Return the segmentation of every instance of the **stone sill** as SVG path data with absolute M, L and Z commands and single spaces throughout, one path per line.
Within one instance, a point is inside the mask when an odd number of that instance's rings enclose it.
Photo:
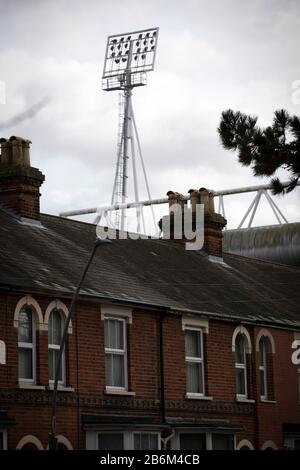
M 47 388 L 44 386 L 38 385 L 27 383 L 19 383 L 19 388 L 21 389 L 38 390 L 44 390 Z
M 57 391 L 69 392 L 73 392 L 75 391 L 73 387 L 69 387 L 62 385 L 58 384 Z M 54 387 L 54 385 L 53 383 L 49 383 L 48 390 L 49 390 L 53 391 Z
M 254 399 L 250 399 L 241 397 L 236 397 L 236 401 L 240 403 L 255 403 L 255 400 Z
M 213 400 L 213 397 L 201 395 L 196 393 L 187 393 L 186 396 L 187 399 L 204 400 L 209 401 Z
M 111 387 L 106 387 L 104 391 L 105 394 L 114 395 L 132 396 L 135 396 L 136 394 L 135 392 L 119 389 L 109 388 Z
M 278 401 L 264 399 L 260 399 L 260 402 L 263 403 L 272 404 L 276 404 L 277 402 Z

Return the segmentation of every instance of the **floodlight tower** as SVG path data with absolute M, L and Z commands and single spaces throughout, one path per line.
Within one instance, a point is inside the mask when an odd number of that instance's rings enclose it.
M 119 105 L 119 127 L 116 170 L 112 195 L 111 204 L 125 204 L 127 199 L 128 163 L 130 156 L 132 161 L 135 202 L 139 201 L 138 181 L 135 152 L 135 139 L 136 142 L 149 199 L 151 199 L 150 191 L 144 163 L 132 105 L 132 91 L 134 87 L 147 85 L 147 72 L 154 70 L 154 68 L 159 28 L 153 28 L 144 30 L 109 36 L 107 42 L 102 80 L 102 87 L 104 91 L 122 90 Z M 118 210 L 116 213 L 115 227 L 121 230 L 125 229 L 126 208 L 121 208 L 121 217 Z M 137 232 L 141 230 L 141 219 L 144 225 L 142 206 L 137 209 Z M 151 207 L 153 221 L 156 226 L 153 208 Z

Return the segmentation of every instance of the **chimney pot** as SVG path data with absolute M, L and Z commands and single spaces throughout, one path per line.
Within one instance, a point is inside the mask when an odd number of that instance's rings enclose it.
M 39 198 L 40 196 L 39 189 L 45 178 L 43 174 L 37 169 L 30 166 L 30 154 L 29 152 L 31 141 L 18 136 L 12 136 L 8 139 L 0 138 L 1 149 L 0 170 L 0 205 L 5 206 L 21 216 L 21 217 L 40 220 Z

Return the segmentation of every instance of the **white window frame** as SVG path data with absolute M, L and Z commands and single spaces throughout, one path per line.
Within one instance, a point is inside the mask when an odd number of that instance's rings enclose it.
M 199 333 L 200 334 L 201 348 L 201 357 L 195 357 L 187 356 L 185 350 L 185 355 L 186 371 L 187 369 L 187 364 L 190 363 L 198 363 L 202 364 L 202 376 L 203 392 L 198 392 L 198 393 L 187 391 L 186 394 L 188 398 L 199 397 L 205 397 L 205 370 L 204 372 L 205 363 L 203 345 L 203 328 L 189 326 L 184 329 L 185 336 L 188 331 L 195 331 Z M 187 388 L 187 382 L 186 384 L 186 390 Z
M 122 430 L 117 428 L 114 430 L 105 430 L 103 429 L 99 431 L 97 430 L 90 430 L 86 431 L 86 450 L 99 450 L 99 436 L 102 434 L 123 434 L 123 444 L 124 450 L 134 450 L 134 434 L 153 434 L 157 435 L 158 443 L 158 450 L 161 450 L 161 433 L 158 431 L 148 431 L 147 429 L 122 431 Z
M 31 312 L 31 319 L 32 337 L 32 341 L 31 343 L 23 342 L 18 341 L 18 365 L 19 363 L 19 357 L 20 349 L 31 349 L 32 351 L 32 371 L 33 371 L 32 375 L 32 379 L 25 378 L 21 378 L 20 375 L 20 369 L 18 366 L 18 377 L 19 383 L 34 384 L 36 384 L 36 333 L 37 331 L 36 326 L 35 315 L 33 310 L 30 306 L 29 308 Z M 20 327 L 20 324 L 18 324 L 18 331 Z M 19 313 L 19 316 L 22 310 L 22 308 Z M 26 306 L 23 307 L 26 308 Z
M 265 394 L 264 395 L 260 395 L 261 400 L 267 400 L 268 398 L 267 379 L 267 365 L 266 358 L 267 360 L 266 351 L 266 342 L 264 338 L 265 337 L 261 337 L 259 345 L 259 371 L 263 373 L 263 381 Z M 262 352 L 263 360 L 263 364 L 260 363 L 260 350 L 261 346 L 263 350 Z M 261 374 L 258 375 L 260 375 L 259 379 L 261 380 Z
M 54 312 L 58 312 L 60 316 L 62 323 L 62 335 L 63 333 L 65 318 L 64 316 L 59 309 L 54 308 L 51 312 L 49 316 L 48 323 L 48 366 L 49 364 L 49 351 L 56 350 L 56 351 L 60 349 L 60 345 L 53 344 L 49 342 L 49 338 L 51 329 L 51 316 Z M 66 383 L 66 368 L 65 351 L 65 347 L 64 347 L 61 360 L 62 366 L 62 380 L 58 380 L 58 384 L 64 386 Z M 50 379 L 50 370 L 49 373 L 49 385 L 53 385 L 55 380 L 54 379 Z
M 3 449 L 1 450 L 7 450 L 7 430 L 2 428 L 0 428 L 0 433 L 2 434 L 3 442 Z
M 241 369 L 244 371 L 245 389 L 245 394 L 241 394 L 237 393 L 236 394 L 237 399 L 243 399 L 248 398 L 247 374 L 247 354 L 246 345 L 247 337 L 242 333 L 237 333 L 235 340 L 235 344 L 236 342 L 238 337 L 240 334 L 243 338 L 243 346 L 245 362 L 245 364 L 236 362 L 236 352 L 235 355 L 235 372 L 236 370 L 237 369 Z M 236 391 L 237 389 L 237 381 L 236 383 Z M 235 376 L 235 381 L 236 379 L 236 374 Z
M 127 336 L 127 323 L 126 318 L 119 316 L 114 316 L 104 315 L 104 339 L 105 361 L 105 383 L 106 381 L 106 355 L 111 354 L 122 355 L 124 359 L 124 387 L 113 386 L 105 384 L 106 391 L 118 392 L 119 391 L 128 391 L 128 371 Z M 105 344 L 105 335 L 106 321 L 109 320 L 119 321 L 123 323 L 123 339 L 124 349 L 107 348 Z
M 132 450 L 136 450 L 134 448 L 134 436 L 137 435 L 143 434 L 152 435 L 156 435 L 157 439 L 157 446 L 158 446 L 156 450 L 161 450 L 161 435 L 159 432 L 155 432 L 151 431 L 152 432 L 146 431 L 142 431 L 143 430 L 139 431 L 135 431 L 131 433 L 132 435 Z M 150 451 L 154 449 L 149 449 Z

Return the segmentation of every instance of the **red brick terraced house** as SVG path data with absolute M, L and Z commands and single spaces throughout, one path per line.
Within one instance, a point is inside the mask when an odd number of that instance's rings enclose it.
M 190 201 L 200 200 L 205 203 L 204 249 L 196 251 L 186 250 L 184 240 L 149 239 L 117 240 L 98 249 L 80 292 L 75 314 L 69 327 L 59 380 L 57 411 L 57 431 L 59 447 L 67 449 L 295 449 L 300 445 L 300 368 L 292 362 L 292 343 L 300 337 L 299 287 L 300 273 L 298 268 L 222 253 L 222 231 L 227 221 L 215 212 L 209 191 L 192 191 Z M 40 188 L 45 176 L 30 164 L 29 141 L 21 138 L 1 139 L 0 182 L 0 448 L 5 449 L 46 449 L 50 427 L 54 372 L 62 330 L 74 291 L 95 240 L 95 225 L 39 213 Z M 169 192 L 170 203 L 181 202 L 179 194 Z

